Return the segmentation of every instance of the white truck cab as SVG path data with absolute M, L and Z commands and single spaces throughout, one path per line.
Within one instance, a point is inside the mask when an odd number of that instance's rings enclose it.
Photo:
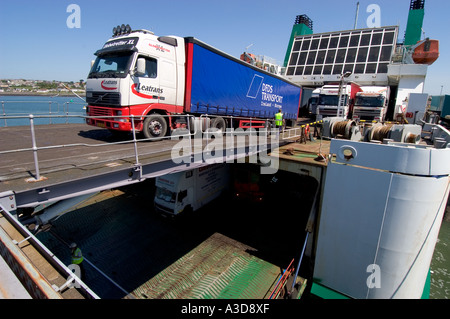
M 92 66 L 86 82 L 86 97 L 88 104 L 96 107 L 87 112 L 91 116 L 111 116 L 111 121 L 117 116 L 115 123 L 110 123 L 103 121 L 96 122 L 95 118 L 87 120 L 94 122 L 89 124 L 113 129 L 132 130 L 130 122 L 125 116 L 132 114 L 136 116 L 143 116 L 149 112 L 149 108 L 156 108 L 162 104 L 166 110 L 168 104 L 173 113 L 183 112 L 185 71 L 185 47 L 184 38 L 175 36 L 158 37 L 148 30 L 132 30 L 128 27 L 122 28 L 114 28 L 114 36 L 107 41 L 102 48 L 95 53 L 97 57 Z M 131 113 L 129 107 L 134 107 Z M 109 124 L 115 126 L 108 127 Z
M 349 112 L 349 96 L 351 89 L 351 85 L 343 85 L 341 89 L 341 109 L 338 115 L 339 95 L 339 85 L 326 85 L 320 88 L 316 111 L 316 115 L 319 115 L 321 117 L 334 117 L 338 116 L 346 118 Z
M 366 120 L 379 122 L 383 122 L 385 119 L 388 104 L 389 100 L 389 87 L 361 87 L 362 91 L 357 93 L 355 99 L 354 103 L 352 119 L 355 120 Z

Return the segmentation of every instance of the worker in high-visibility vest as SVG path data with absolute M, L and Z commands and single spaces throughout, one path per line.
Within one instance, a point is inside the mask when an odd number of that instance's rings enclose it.
M 275 123 L 277 128 L 282 127 L 283 125 L 283 114 L 281 109 L 279 109 L 278 113 L 275 114 Z
M 282 129 L 283 125 L 283 114 L 281 109 L 279 109 L 278 113 L 275 114 L 275 124 L 278 129 L 277 133 L 277 137 Z
M 72 264 L 79 266 L 81 274 L 81 277 L 84 278 L 85 274 L 85 272 L 83 262 L 84 258 L 82 254 L 81 250 L 77 245 L 76 243 L 72 243 L 70 246 L 71 250 L 71 258 Z

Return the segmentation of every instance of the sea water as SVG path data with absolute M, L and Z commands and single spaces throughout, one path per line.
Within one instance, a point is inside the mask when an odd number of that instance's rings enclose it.
M 14 96 L 0 95 L 0 127 L 4 127 L 24 125 L 30 125 L 29 114 L 33 115 L 35 125 L 48 124 L 71 123 L 84 123 L 85 109 L 86 103 L 80 97 L 74 96 L 65 97 L 59 96 Z

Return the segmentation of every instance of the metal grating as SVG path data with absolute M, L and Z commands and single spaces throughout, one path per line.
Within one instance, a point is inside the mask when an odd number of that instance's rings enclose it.
M 264 298 L 280 274 L 279 268 L 246 252 L 253 249 L 218 233 L 215 233 L 201 244 L 167 268 L 132 292 L 137 298 L 164 299 L 260 299 Z

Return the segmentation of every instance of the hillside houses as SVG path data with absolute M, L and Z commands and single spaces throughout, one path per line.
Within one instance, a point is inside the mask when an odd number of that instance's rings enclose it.
M 85 94 L 85 84 L 83 80 L 77 82 L 69 81 L 71 82 L 53 81 L 37 80 L 15 79 L 2 79 L 0 82 L 0 95 L 5 95 L 12 94 L 17 95 L 21 94 L 28 95 L 34 94 L 41 95 L 68 95 L 73 94 L 72 92 L 79 94 Z

